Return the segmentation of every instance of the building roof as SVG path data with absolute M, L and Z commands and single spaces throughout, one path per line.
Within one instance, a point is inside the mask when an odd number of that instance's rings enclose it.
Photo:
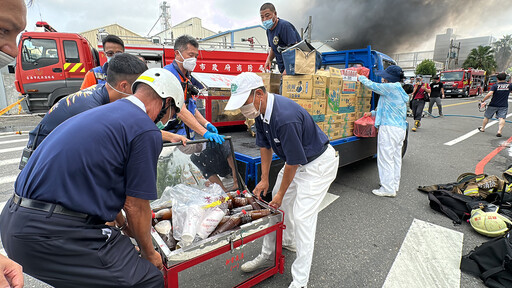
M 262 25 L 253 25 L 255 26 L 251 26 L 237 29 L 229 30 L 222 32 L 219 33 L 202 39 L 199 41 L 203 41 L 211 39 L 228 34 L 240 31 L 252 29 L 260 27 L 264 29 Z

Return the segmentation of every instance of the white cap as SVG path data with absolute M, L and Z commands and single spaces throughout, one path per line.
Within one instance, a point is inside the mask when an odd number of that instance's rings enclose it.
M 231 96 L 224 110 L 234 110 L 238 109 L 245 104 L 250 94 L 253 89 L 258 88 L 264 86 L 262 78 L 256 74 L 251 72 L 244 72 L 234 78 L 231 83 Z

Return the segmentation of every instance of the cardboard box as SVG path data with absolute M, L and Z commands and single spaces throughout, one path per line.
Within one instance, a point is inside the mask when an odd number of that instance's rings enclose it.
M 323 124 L 325 120 L 325 116 L 327 115 L 311 115 L 314 121 L 314 122 L 318 123 L 322 123 Z
M 326 114 L 332 114 L 339 113 L 340 100 L 341 96 L 341 92 L 343 80 L 339 77 L 329 77 L 327 83 L 326 91 L 327 95 L 327 101 L 328 99 Z
M 340 122 L 343 122 L 344 120 L 344 114 L 327 114 L 325 118 L 325 122 L 329 124 Z
M 312 99 L 313 83 L 313 75 L 283 75 L 283 79 L 282 92 L 283 96 L 293 99 Z
M 357 72 L 356 70 L 340 69 L 340 72 L 344 81 L 357 81 Z
M 341 138 L 342 132 L 342 126 L 343 122 L 340 122 L 336 123 L 328 124 L 330 123 L 324 123 L 322 131 L 328 136 L 329 140 L 333 140 Z
M 356 100 L 356 96 L 353 94 L 341 94 L 339 108 L 338 112 L 341 113 L 350 113 L 355 112 Z
M 342 116 L 342 121 L 346 122 L 351 121 L 355 121 L 356 119 L 356 113 L 354 112 L 352 113 L 343 113 L 339 114 Z
M 326 97 L 326 92 L 328 77 L 314 74 L 316 75 L 312 76 L 314 77 L 313 90 L 312 98 L 315 99 L 325 99 Z
M 208 91 L 208 95 L 211 96 L 225 96 L 230 97 L 231 95 L 231 91 L 230 89 L 216 88 L 209 88 Z
M 311 115 L 325 115 L 327 103 L 327 99 L 294 99 L 294 101 L 300 105 L 302 107 Z
M 350 136 L 354 136 L 353 131 L 353 129 L 351 129 L 349 130 L 343 131 L 341 134 L 341 138 L 350 137 Z
M 356 94 L 356 83 L 358 82 L 350 81 L 343 80 L 342 90 L 342 94 Z
M 273 73 L 255 73 L 262 78 L 265 87 L 268 92 L 272 93 L 279 94 L 279 91 L 281 79 L 281 74 Z

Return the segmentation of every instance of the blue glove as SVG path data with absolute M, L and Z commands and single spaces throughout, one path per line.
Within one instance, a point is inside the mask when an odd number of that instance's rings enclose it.
M 217 129 L 213 124 L 209 123 L 208 123 L 206 127 L 206 128 L 209 132 L 216 133 L 218 134 L 218 130 Z
M 222 144 L 225 140 L 224 141 L 224 136 L 220 135 L 216 133 L 213 133 L 209 131 L 207 131 L 203 136 L 204 138 L 209 140 L 213 142 L 213 141 L 217 143 L 218 144 Z

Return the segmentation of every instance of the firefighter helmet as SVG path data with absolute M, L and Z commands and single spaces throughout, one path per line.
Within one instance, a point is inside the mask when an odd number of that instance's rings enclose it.
M 509 230 L 512 225 L 512 222 L 507 218 L 496 211 L 492 212 L 485 212 L 481 209 L 474 209 L 471 213 L 470 223 L 473 228 L 479 233 L 489 237 L 497 237 L 505 234 Z

